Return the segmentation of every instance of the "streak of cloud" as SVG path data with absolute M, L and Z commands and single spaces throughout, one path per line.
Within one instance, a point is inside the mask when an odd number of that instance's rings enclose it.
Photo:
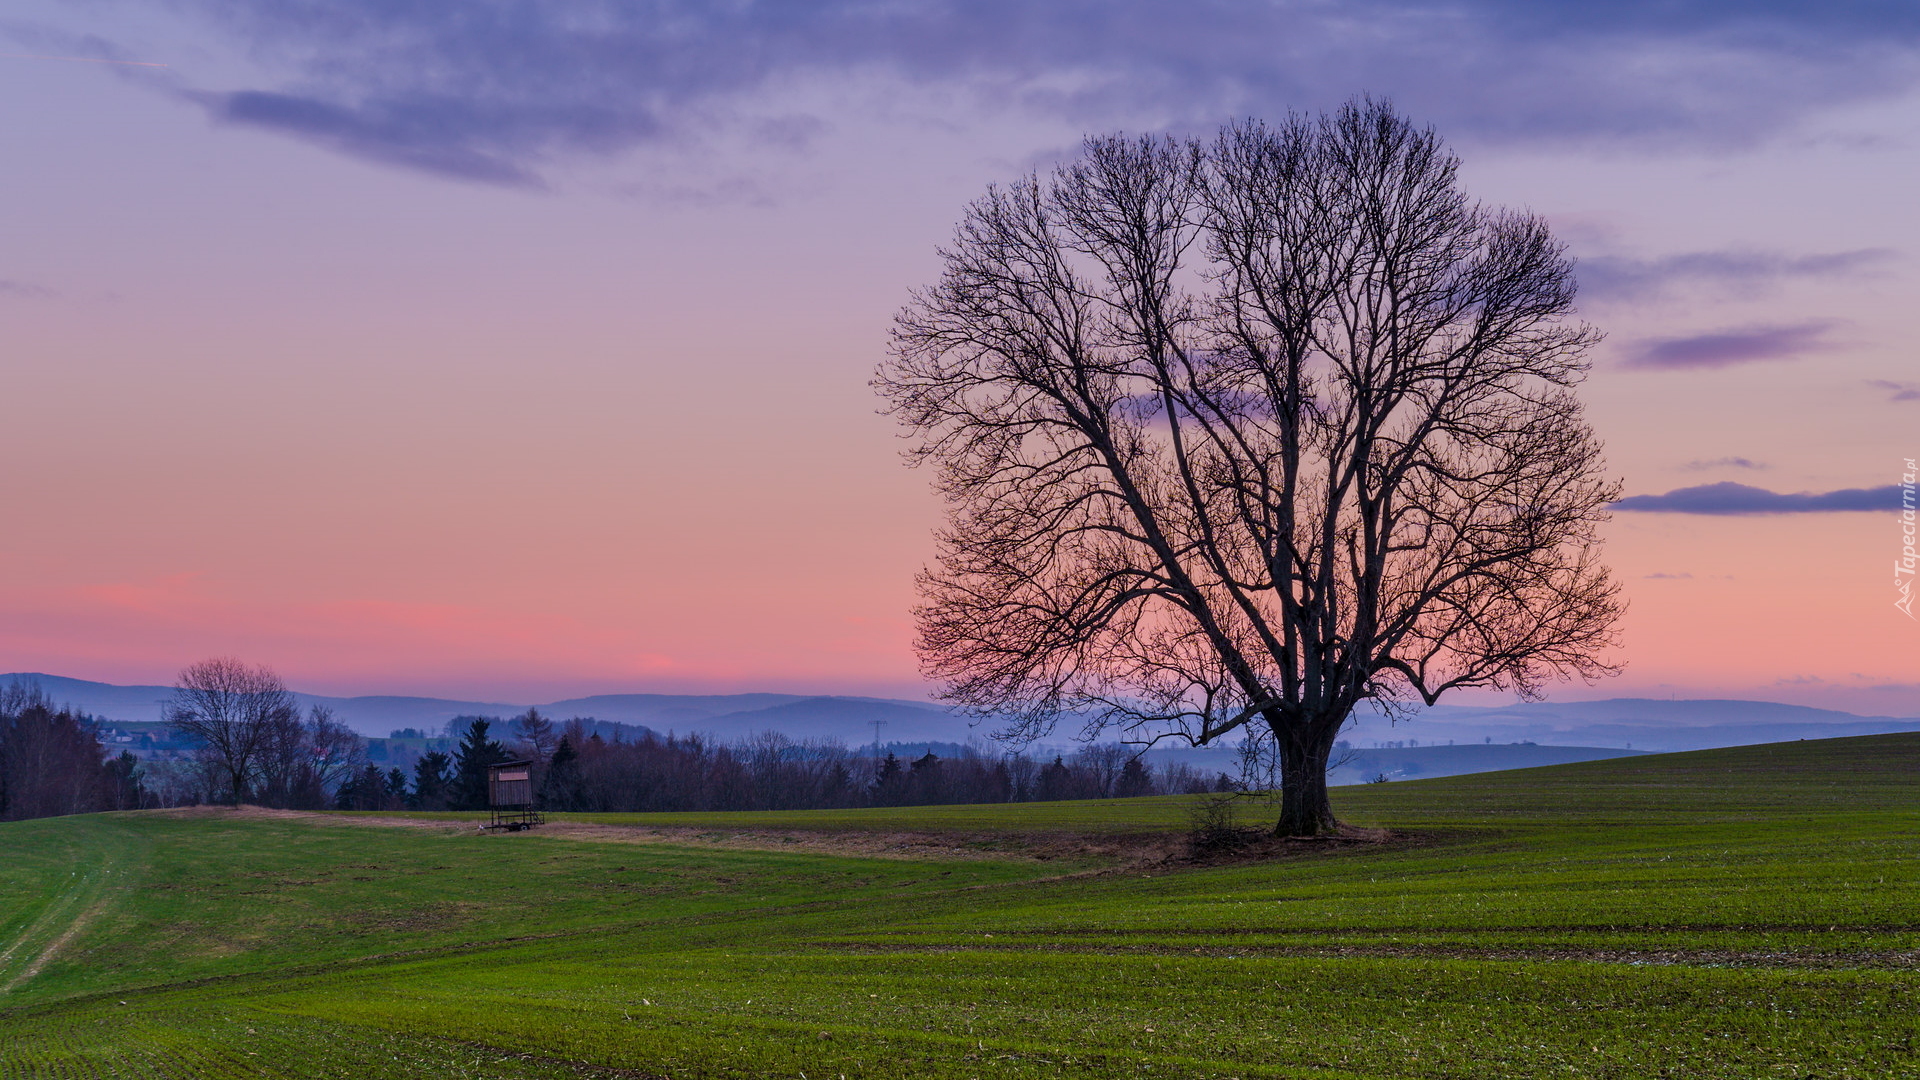
M 1826 335 L 1836 325 L 1830 320 L 1815 320 L 1791 325 L 1749 327 L 1696 335 L 1656 339 L 1641 344 L 1626 360 L 1625 367 L 1644 369 L 1709 369 L 1759 361 L 1789 359 L 1835 347 Z
M 1865 274 L 1893 260 L 1897 254 L 1888 248 L 1871 248 L 1791 257 L 1782 253 L 1732 250 L 1688 252 L 1651 259 L 1605 256 L 1581 258 L 1577 267 L 1582 299 L 1610 302 L 1641 301 L 1665 295 L 1686 284 L 1715 286 L 1749 296 L 1788 280 L 1854 277 Z
M 1879 390 L 1886 391 L 1889 395 L 1888 400 L 1895 402 L 1920 401 L 1920 383 L 1905 382 L 1877 379 L 1867 380 L 1867 385 Z
M 0 279 L 0 297 L 13 297 L 31 299 L 41 299 L 53 297 L 53 291 L 43 286 L 21 281 Z
M 18 53 L 0 53 L 0 58 L 15 59 L 27 59 L 104 64 L 152 68 L 167 68 L 169 64 L 154 62 L 125 60 L 95 57 L 62 56 Z
M 1771 467 L 1767 464 L 1738 456 L 1731 456 L 1709 460 L 1697 460 L 1688 462 L 1680 468 L 1689 471 L 1704 471 L 1723 468 L 1736 468 L 1748 470 L 1764 470 Z
M 1671 513 L 1710 515 L 1747 515 L 1871 511 L 1889 511 L 1900 507 L 1901 490 L 1898 484 L 1869 489 L 1844 489 L 1826 492 L 1777 493 L 1766 489 L 1730 482 L 1723 482 L 1677 489 L 1662 495 L 1636 495 L 1616 501 L 1610 507 L 1617 511 Z

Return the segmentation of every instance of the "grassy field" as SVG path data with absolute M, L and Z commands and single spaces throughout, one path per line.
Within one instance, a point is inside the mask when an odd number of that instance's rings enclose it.
M 1896 735 L 1636 758 L 1337 790 L 1335 808 L 1350 823 L 1391 832 L 1382 842 L 1277 844 L 1263 858 L 1204 862 L 1168 857 L 1191 812 L 1188 799 L 762 814 L 583 815 L 535 834 L 486 836 L 449 814 L 396 820 L 224 811 L 99 815 L 0 825 L 0 1077 L 1082 1077 L 1920 1077 L 1920 736 Z

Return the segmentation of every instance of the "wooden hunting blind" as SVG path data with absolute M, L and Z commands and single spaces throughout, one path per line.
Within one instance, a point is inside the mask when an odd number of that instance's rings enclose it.
M 544 822 L 544 815 L 535 809 L 530 761 L 517 760 L 488 765 L 488 794 L 491 817 L 487 828 L 520 831 Z

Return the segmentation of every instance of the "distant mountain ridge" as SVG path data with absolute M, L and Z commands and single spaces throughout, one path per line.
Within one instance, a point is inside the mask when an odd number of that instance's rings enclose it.
M 559 722 L 577 716 L 687 734 L 697 732 L 732 740 L 760 730 L 779 730 L 793 738 L 831 737 L 856 746 L 873 742 L 873 720 L 882 720 L 882 741 L 963 740 L 970 734 L 966 720 L 936 705 L 880 698 L 769 693 L 715 695 L 618 694 L 589 696 L 544 703 L 512 703 L 386 695 L 341 698 L 295 692 L 303 707 L 315 702 L 333 710 L 336 717 L 364 735 L 379 737 L 404 727 L 436 731 L 454 717 L 472 715 L 510 718 L 533 707 Z M 0 685 L 17 680 L 37 683 L 50 699 L 105 719 L 128 721 L 158 721 L 173 688 L 148 685 L 123 686 L 40 673 L 0 674 Z
M 1707 699 L 1675 700 L 1623 698 L 1592 701 L 1523 703 L 1498 706 L 1441 705 L 1417 711 L 1396 724 L 1378 713 L 1359 712 L 1341 736 L 1363 750 L 1384 742 L 1535 744 L 1662 751 L 1701 749 L 1797 739 L 1920 731 L 1920 718 L 1872 716 L 1773 702 Z M 464 715 L 513 716 L 533 706 L 560 722 L 575 715 L 684 734 L 696 732 L 734 740 L 756 731 L 777 730 L 793 738 L 836 738 L 853 747 L 872 745 L 877 733 L 880 742 L 961 742 L 990 734 L 989 727 L 930 703 L 871 697 L 760 692 L 722 695 L 626 694 L 593 695 L 544 703 L 510 703 L 386 695 L 341 698 L 299 694 L 302 703 L 321 703 L 362 734 L 381 737 L 398 728 L 440 729 L 451 718 Z M 123 686 L 39 673 L 0 674 L 0 685 L 15 679 L 36 681 L 50 698 L 104 718 L 127 721 L 158 720 L 172 689 L 165 686 Z

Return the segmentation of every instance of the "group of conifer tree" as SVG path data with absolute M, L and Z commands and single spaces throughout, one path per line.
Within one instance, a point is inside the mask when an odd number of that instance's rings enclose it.
M 77 813 L 138 808 L 154 804 L 154 796 L 141 785 L 139 762 L 128 752 L 109 758 L 91 718 L 68 707 L 55 707 L 37 687 L 16 682 L 0 689 L 0 820 L 18 820 Z

